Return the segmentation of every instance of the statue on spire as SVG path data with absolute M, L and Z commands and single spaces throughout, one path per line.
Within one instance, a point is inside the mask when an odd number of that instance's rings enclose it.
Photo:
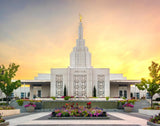
M 79 14 L 80 18 L 80 22 L 82 22 L 82 16 L 83 15 Z

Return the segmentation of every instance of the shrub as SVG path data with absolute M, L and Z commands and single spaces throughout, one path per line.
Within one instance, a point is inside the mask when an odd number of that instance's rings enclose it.
M 132 99 L 127 101 L 129 103 L 135 104 L 136 99 L 135 101 L 135 99 Z
M 5 110 L 16 109 L 14 107 L 8 106 L 2 106 L 1 108 L 0 106 L 0 110 Z
M 0 103 L 0 106 L 4 106 L 8 104 L 6 103 Z
M 153 116 L 148 120 L 151 122 L 158 124 L 160 124 L 160 112 L 159 114 L 154 116 L 153 118 Z
M 23 100 L 21 99 L 16 101 L 20 107 L 21 106 L 23 105 Z
M 127 97 L 123 97 L 121 98 L 125 100 L 126 98 Z
M 50 97 L 54 100 L 57 98 L 55 97 Z
M 106 97 L 107 102 L 109 99 L 109 97 Z
M 158 106 L 160 104 L 156 103 L 153 103 L 153 106 Z
M 65 95 L 64 100 L 68 100 L 72 97 L 69 96 L 66 96 Z
M 2 122 L 6 122 L 5 121 L 2 117 L 2 114 L 0 112 L 0 123 Z
M 120 102 L 123 106 L 125 104 L 126 100 L 121 100 L 123 101 L 118 101 L 118 105 L 120 105 Z

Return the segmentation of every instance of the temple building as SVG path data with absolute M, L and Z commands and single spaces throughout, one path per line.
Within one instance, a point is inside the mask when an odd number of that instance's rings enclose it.
M 79 31 L 78 38 L 76 41 L 76 45 L 73 49 L 73 50 L 70 54 L 70 66 L 67 68 L 52 68 L 50 74 L 37 74 L 39 75 L 33 79 L 35 80 L 22 80 L 22 83 L 29 84 L 30 86 L 30 97 L 31 99 L 36 96 L 37 97 L 52 97 L 50 96 L 60 97 L 64 95 L 64 87 L 66 87 L 66 91 L 68 96 L 85 97 L 93 97 L 93 91 L 95 86 L 96 90 L 96 96 L 99 97 L 123 97 L 130 98 L 130 85 L 138 82 L 140 81 L 126 80 L 128 79 L 122 75 L 124 74 L 111 74 L 109 68 L 96 68 L 92 67 L 91 62 L 91 54 L 88 49 L 85 45 L 85 41 L 83 37 L 83 30 L 82 21 L 80 18 L 79 27 Z

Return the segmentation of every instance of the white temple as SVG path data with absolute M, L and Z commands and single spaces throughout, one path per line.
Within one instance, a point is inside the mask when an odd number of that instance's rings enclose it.
M 21 82 L 24 83 L 30 84 L 30 98 L 32 99 L 34 94 L 38 97 L 50 97 L 52 96 L 59 97 L 64 95 L 64 88 L 66 85 L 67 94 L 68 96 L 85 97 L 91 97 L 93 96 L 93 92 L 94 86 L 96 89 L 96 96 L 99 97 L 121 97 L 123 96 L 127 98 L 130 98 L 130 84 L 134 84 L 138 81 L 127 80 L 122 74 L 110 74 L 110 72 L 109 68 L 93 68 L 91 65 L 91 54 L 88 50 L 88 49 L 85 45 L 85 41 L 83 38 L 83 28 L 81 19 L 80 18 L 79 29 L 79 33 L 78 38 L 76 41 L 76 45 L 70 55 L 70 66 L 67 68 L 52 68 L 51 70 L 51 74 L 38 74 L 38 76 L 34 78 L 36 79 L 34 80 L 26 80 Z
M 85 97 L 92 97 L 93 90 L 94 86 L 96 87 L 97 91 L 97 97 L 103 97 L 110 96 L 110 92 L 109 73 L 109 69 L 105 68 L 106 69 L 99 68 L 99 69 L 91 67 L 91 55 L 88 49 L 85 45 L 85 41 L 83 38 L 83 30 L 82 23 L 80 20 L 79 27 L 79 35 L 77 40 L 76 41 L 76 45 L 70 55 L 70 65 L 68 68 L 52 69 L 51 70 L 51 95 L 54 96 L 63 96 L 64 86 L 65 84 L 66 86 L 68 95 L 70 96 Z

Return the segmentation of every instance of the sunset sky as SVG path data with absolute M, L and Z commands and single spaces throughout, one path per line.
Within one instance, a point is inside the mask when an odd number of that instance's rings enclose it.
M 69 55 L 76 43 L 76 39 L 78 38 L 79 12 L 83 17 L 82 21 L 84 30 L 84 38 L 87 46 L 92 55 L 92 66 L 95 68 L 110 68 L 110 73 L 123 73 L 125 77 L 132 80 L 139 79 L 143 77 L 148 77 L 148 66 L 150 66 L 152 60 L 160 64 L 160 0 L 86 0 L 0 0 L 0 64 L 8 65 L 10 63 L 14 62 L 20 65 L 19 70 L 15 79 L 33 79 L 39 73 L 50 73 L 50 68 L 67 68 L 69 65 Z

